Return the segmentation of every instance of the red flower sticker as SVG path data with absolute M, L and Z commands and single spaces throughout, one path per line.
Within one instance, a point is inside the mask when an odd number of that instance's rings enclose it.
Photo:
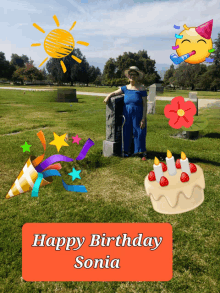
M 184 126 L 184 127 L 189 128 L 193 123 L 193 117 L 196 113 L 196 108 L 193 102 L 189 101 L 185 102 L 183 96 L 179 96 L 172 99 L 171 104 L 166 105 L 164 109 L 164 113 L 166 117 L 170 119 L 169 124 L 172 128 L 179 129 Z

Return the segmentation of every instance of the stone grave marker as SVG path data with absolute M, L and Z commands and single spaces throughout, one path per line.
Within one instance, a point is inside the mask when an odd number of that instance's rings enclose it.
M 189 97 L 190 101 L 191 101 L 195 104 L 197 111 L 195 115 L 196 116 L 198 116 L 198 101 L 197 92 L 189 92 Z M 186 131 L 186 138 L 189 139 L 197 139 L 199 136 L 199 131 Z
M 76 89 L 58 89 L 57 92 L 57 100 L 55 101 L 60 102 L 78 102 L 78 100 L 76 96 Z
M 114 155 L 114 154 L 121 155 L 122 131 L 123 118 L 122 116 L 123 114 L 124 96 L 122 95 L 114 97 L 111 97 L 109 102 L 106 106 L 106 140 L 103 141 L 103 154 L 106 158 L 107 157 Z
M 154 84 L 149 87 L 148 97 L 147 106 L 147 114 L 155 114 L 156 102 L 156 84 Z

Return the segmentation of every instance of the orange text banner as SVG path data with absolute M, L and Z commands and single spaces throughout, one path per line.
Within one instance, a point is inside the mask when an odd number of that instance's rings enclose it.
M 172 226 L 168 223 L 26 223 L 22 229 L 22 275 L 24 280 L 29 281 L 169 281 L 172 277 Z

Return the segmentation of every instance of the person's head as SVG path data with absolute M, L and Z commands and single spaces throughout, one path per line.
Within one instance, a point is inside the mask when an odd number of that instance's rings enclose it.
M 139 82 L 140 78 L 141 80 L 143 76 L 143 72 L 141 72 L 136 66 L 132 66 L 128 69 L 124 71 L 126 72 L 124 72 L 126 77 L 128 78 L 130 82 Z
M 128 73 L 128 77 L 129 81 L 136 81 L 136 83 L 139 79 L 139 73 L 138 72 L 134 70 L 130 70 Z

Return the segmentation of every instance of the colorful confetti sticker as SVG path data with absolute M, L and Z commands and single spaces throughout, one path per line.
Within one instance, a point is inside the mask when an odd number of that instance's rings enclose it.
M 173 51 L 174 50 L 177 50 L 179 47 L 179 45 L 175 46 L 172 46 Z
M 38 197 L 39 188 L 42 180 L 48 177 L 55 176 L 57 176 L 62 177 L 60 173 L 56 170 L 49 170 L 42 173 L 39 173 L 38 177 L 34 185 L 32 192 L 32 197 Z M 86 187 L 82 185 L 67 185 L 62 178 L 62 182 L 64 187 L 67 191 L 77 192 L 81 192 L 83 193 L 87 192 Z
M 176 29 L 180 29 L 180 26 L 178 26 L 174 25 L 175 30 Z
M 37 133 L 38 138 L 39 138 L 44 149 L 44 153 L 40 156 L 37 157 L 32 163 L 34 167 L 38 166 L 42 161 L 44 159 L 46 148 L 46 142 L 44 134 L 41 130 L 40 132 Z
M 183 37 L 183 35 L 181 35 L 175 34 L 175 38 L 180 39 L 184 38 Z
M 57 162 L 59 161 L 72 162 L 73 160 L 73 159 L 66 156 L 57 154 L 58 155 L 53 155 L 48 158 L 45 160 L 39 165 L 35 168 L 37 172 L 43 172 L 44 168 L 45 169 L 52 164 Z
M 40 186 L 44 186 L 52 183 L 52 176 L 61 176 L 58 171 L 62 168 L 61 164 L 55 162 L 61 161 L 70 162 L 74 161 L 74 159 L 58 154 L 52 156 L 46 159 L 42 162 L 45 154 L 46 148 L 46 141 L 44 135 L 42 131 L 37 133 L 39 138 L 44 149 L 44 154 L 43 154 L 36 158 L 33 156 L 30 157 L 23 168 L 18 177 L 6 196 L 7 199 L 15 196 L 22 193 L 32 190 L 32 197 L 37 197 L 39 190 Z M 95 143 L 89 138 L 84 145 L 82 149 L 79 154 L 75 160 L 80 160 L 84 159 L 88 151 Z M 66 190 L 74 192 L 87 192 L 85 186 L 72 185 L 68 185 L 62 180 L 63 185 Z M 79 171 L 76 172 L 79 173 Z
M 206 57 L 205 62 L 212 63 L 214 60 L 215 59 L 207 58 Z

